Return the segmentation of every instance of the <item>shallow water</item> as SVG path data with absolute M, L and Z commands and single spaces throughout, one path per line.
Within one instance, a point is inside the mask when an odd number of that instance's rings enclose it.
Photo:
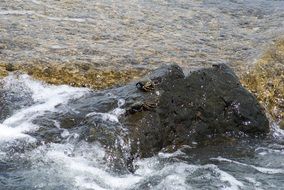
M 32 79 L 26 75 L 12 75 L 3 79 L 2 100 L 1 107 L 5 109 L 6 117 L 2 119 L 0 130 L 0 189 L 24 189 L 28 190 L 35 189 L 122 189 L 281 189 L 284 181 L 284 165 L 283 161 L 284 149 L 284 131 L 274 124 L 270 135 L 266 140 L 250 139 L 243 139 L 237 142 L 226 142 L 203 146 L 198 144 L 194 147 L 185 146 L 173 153 L 165 153 L 161 152 L 156 156 L 149 158 L 134 160 L 135 172 L 119 171 L 110 166 L 115 159 L 107 156 L 106 148 L 97 142 L 85 142 L 78 130 L 63 128 L 59 119 L 49 120 L 45 124 L 37 124 L 37 120 L 43 116 L 62 113 L 68 110 L 79 115 L 83 113 L 75 109 L 68 102 L 78 99 L 84 99 L 85 95 L 92 93 L 88 89 L 65 86 L 51 86 Z M 116 111 L 110 110 L 104 113 L 97 114 L 94 107 L 82 114 L 84 118 L 90 117 L 99 118 L 113 122 L 119 122 L 119 116 L 124 112 L 117 107 Z M 48 133 L 41 130 L 47 126 L 58 133 L 56 137 L 48 137 Z M 129 145 L 121 140 L 120 144 L 126 150 Z M 124 100 L 117 100 L 118 106 L 122 104 Z M 36 134 L 44 134 L 41 138 Z
M 160 0 L 156 1 L 147 0 L 139 1 L 131 0 L 123 2 L 119 1 L 61 0 L 18 0 L 14 1 L 2 0 L 0 4 L 0 26 L 1 36 L 0 41 L 1 51 L 0 56 L 1 62 L 22 63 L 30 62 L 59 63 L 67 63 L 71 62 L 91 64 L 101 67 L 121 67 L 125 68 L 134 67 L 154 68 L 163 63 L 176 63 L 186 68 L 192 69 L 220 62 L 229 62 L 234 66 L 244 62 L 250 61 L 260 53 L 263 47 L 267 46 L 274 38 L 284 34 L 284 2 L 273 0 L 197 0 L 185 1 L 181 0 L 169 1 Z
M 130 172 L 113 164 L 119 159 L 108 156 L 107 148 L 96 142 L 86 142 L 79 129 L 65 126 L 77 124 L 75 119 L 95 118 L 119 125 L 120 115 L 123 111 L 120 107 L 124 102 L 113 95 L 114 103 L 118 103 L 116 109 L 98 110 L 94 107 L 87 106 L 90 94 L 96 98 L 96 93 L 86 88 L 76 88 L 65 85 L 57 86 L 50 85 L 34 80 L 28 75 L 11 74 L 1 80 L 0 101 L 0 190 L 46 190 L 137 189 L 284 189 L 284 131 L 272 122 L 270 135 L 265 139 L 244 139 L 234 142 L 228 142 L 205 145 L 186 146 L 172 153 L 161 152 L 154 157 L 134 160 L 135 173 Z M 152 69 L 163 63 L 177 63 L 186 69 L 191 70 L 216 63 L 230 63 L 237 71 L 249 67 L 256 61 L 263 50 L 284 33 L 284 1 L 268 0 L 229 0 L 153 1 L 137 1 L 45 0 L 1 0 L 0 5 L 0 63 L 21 63 L 38 62 L 47 64 L 52 63 L 69 63 L 90 64 L 100 68 L 141 68 Z M 129 143 L 117 138 L 117 146 L 122 147 L 124 156 L 129 153 Z M 80 100 L 87 108 L 82 111 L 71 105 L 72 101 Z M 61 118 L 66 116 L 66 112 L 73 117 L 63 123 Z

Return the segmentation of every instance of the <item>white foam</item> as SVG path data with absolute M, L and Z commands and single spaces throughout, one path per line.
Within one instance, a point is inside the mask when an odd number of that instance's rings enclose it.
M 252 165 L 247 164 L 236 161 L 235 161 L 228 159 L 220 157 L 216 157 L 218 158 L 212 158 L 209 160 L 214 160 L 222 162 L 226 162 L 233 163 L 235 164 L 244 166 L 253 168 L 258 171 L 262 173 L 269 174 L 284 174 L 284 170 L 283 169 L 279 169 L 269 168 L 259 167 Z
M 169 175 L 163 179 L 161 183 L 156 186 L 155 189 L 172 190 L 186 190 L 190 188 L 190 186 L 185 183 L 186 177 L 187 176 L 175 175 Z
M 156 189 L 169 189 L 180 190 L 187 189 L 191 186 L 190 185 L 186 183 L 186 180 L 189 175 L 190 175 L 202 166 L 192 165 L 184 163 L 173 163 L 175 164 L 167 165 L 161 170 L 155 172 L 151 175 L 155 174 L 153 175 L 163 176 L 163 180 L 154 188 Z
M 34 125 L 27 123 L 22 123 L 21 125 L 15 128 L 9 127 L 2 124 L 0 124 L 0 142 L 6 141 L 10 141 L 16 139 L 26 139 L 30 141 L 34 142 L 34 138 L 30 137 L 30 136 L 25 134 L 25 132 L 37 130 L 39 128 L 35 125 Z
M 216 171 L 219 172 L 220 176 L 220 180 L 224 182 L 227 182 L 231 185 L 228 187 L 223 187 L 222 190 L 238 190 L 243 187 L 244 187 L 243 183 L 239 181 L 234 177 L 226 172 L 223 171 L 219 169 L 215 168 Z
M 152 188 L 155 189 L 190 189 L 191 184 L 186 182 L 192 174 L 194 178 L 199 180 L 212 180 L 212 178 L 216 178 L 223 182 L 223 189 L 237 190 L 243 188 L 244 184 L 238 180 L 233 176 L 224 171 L 220 170 L 217 166 L 212 164 L 202 165 L 193 165 L 180 162 L 170 164 L 166 165 L 161 169 L 156 168 L 160 163 L 158 159 L 154 157 L 155 158 L 149 158 L 140 160 L 136 163 L 139 165 L 139 169 L 135 173 L 140 175 L 147 179 L 153 178 L 154 176 L 158 176 L 162 178 L 162 181 L 156 186 Z M 199 177 L 193 175 L 196 172 L 198 173 L 201 172 Z
M 271 133 L 274 138 L 282 142 L 284 142 L 284 130 L 280 129 L 280 127 L 275 123 L 274 122 L 271 126 Z
M 95 183 L 91 182 L 87 179 L 85 177 L 77 176 L 75 180 L 76 186 L 80 188 L 80 189 L 82 188 L 86 189 L 84 188 L 91 190 L 91 189 L 98 190 L 106 190 L 109 188 L 103 188 L 98 185 Z
M 64 179 L 70 179 L 70 186 L 80 190 L 115 189 L 130 189 L 139 187 L 139 185 L 147 185 L 147 188 L 152 189 L 174 189 L 179 190 L 195 188 L 194 185 L 196 180 L 205 182 L 208 180 L 218 180 L 219 181 L 218 185 L 222 185 L 226 189 L 231 189 L 235 190 L 243 188 L 244 185 L 233 176 L 221 170 L 215 165 L 211 164 L 203 165 L 193 165 L 181 162 L 175 162 L 173 163 L 160 161 L 163 159 L 167 159 L 171 157 L 163 158 L 156 156 L 135 161 L 135 165 L 139 167 L 134 174 L 115 174 L 108 170 L 105 160 L 106 153 L 104 148 L 98 144 L 83 143 L 78 145 L 70 144 L 52 144 L 41 146 L 34 151 L 33 159 L 40 160 L 40 164 L 44 161 L 49 167 L 52 173 L 55 170 L 51 168 L 56 168 L 56 172 Z M 153 179 L 158 180 L 152 184 Z M 35 162 L 33 166 L 37 166 Z M 195 180 L 191 183 L 191 179 Z
M 67 129 L 63 129 L 63 133 L 62 131 L 61 136 L 62 138 L 66 138 L 70 136 L 70 134 L 68 130 Z
M 88 91 L 87 89 L 79 88 L 75 88 L 64 85 L 58 86 L 48 85 L 38 81 L 33 80 L 32 78 L 27 75 L 21 75 L 17 76 L 15 75 L 11 75 L 3 79 L 3 89 L 7 91 L 9 97 L 9 90 L 18 90 L 19 95 L 24 88 L 31 93 L 34 104 L 28 107 L 23 108 L 19 110 L 15 110 L 13 115 L 8 118 L 4 120 L 0 126 L 0 139 L 4 139 L 6 140 L 10 138 L 12 139 L 19 138 L 27 138 L 26 132 L 37 130 L 38 126 L 32 124 L 33 119 L 48 112 L 56 112 L 56 106 L 60 104 L 65 104 L 71 99 L 80 97 Z M 20 86 L 18 89 L 14 86 Z
M 138 167 L 138 168 L 135 172 L 135 174 L 143 176 L 148 176 L 152 175 L 156 172 L 155 167 L 155 166 L 159 164 L 159 160 L 158 162 L 157 158 L 153 157 L 152 158 L 142 159 L 136 160 L 135 165 L 139 166 Z
M 124 114 L 125 114 L 126 111 L 124 110 L 126 109 L 116 108 L 110 112 L 112 114 L 116 116 L 117 118 Z
M 224 190 L 226 189 L 231 190 L 238 190 L 245 186 L 244 185 L 244 184 L 236 179 L 235 177 L 224 171 L 219 169 L 216 165 L 212 164 L 208 164 L 203 166 L 198 166 L 200 167 L 193 165 L 198 168 L 195 169 L 200 169 L 202 168 L 207 170 L 211 170 L 213 173 L 213 175 L 216 175 L 217 173 L 217 176 L 221 181 L 225 183 L 221 189 Z
M 279 149 L 276 149 L 264 147 L 257 147 L 259 148 L 255 148 L 257 149 L 255 150 L 258 154 L 263 156 L 269 154 L 269 155 L 272 154 L 284 154 L 284 147 L 280 147 Z
M 84 188 L 95 189 L 124 189 L 133 185 L 140 181 L 141 177 L 132 174 L 119 176 L 108 173 L 105 169 L 104 162 L 102 161 L 105 154 L 104 150 L 98 145 L 93 145 L 92 148 L 83 146 L 79 149 L 84 152 L 77 152 L 79 153 L 74 152 L 74 157 L 68 156 L 73 153 L 67 153 L 74 148 L 71 144 L 65 146 L 65 145 L 52 144 L 47 151 L 46 156 L 47 162 L 51 162 L 55 164 L 54 168 L 55 166 L 61 166 L 57 168 L 63 170 L 65 174 L 69 177 L 73 178 L 75 182 L 75 186 L 80 189 Z M 92 152 L 88 156 L 88 151 Z
M 125 114 L 125 109 L 119 108 L 125 103 L 123 99 L 119 99 L 118 102 L 118 107 L 114 109 L 108 113 L 96 112 L 92 112 L 87 114 L 86 117 L 95 117 L 100 118 L 104 121 L 107 121 L 115 123 L 119 123 L 119 117 L 124 114 Z
M 259 188 L 263 185 L 261 183 L 257 181 L 253 178 L 249 177 L 245 177 L 245 178 L 247 181 L 255 186 L 256 189 L 256 186 L 258 190 L 262 190 L 262 188 Z
M 158 153 L 158 156 L 161 158 L 170 158 L 178 156 L 187 155 L 185 153 L 180 150 L 178 150 L 172 153 L 164 153 L 162 152 Z
M 86 117 L 98 117 L 102 119 L 104 121 L 108 121 L 116 123 L 119 123 L 118 117 L 116 115 L 108 113 L 94 112 L 92 112 L 88 114 L 87 113 Z

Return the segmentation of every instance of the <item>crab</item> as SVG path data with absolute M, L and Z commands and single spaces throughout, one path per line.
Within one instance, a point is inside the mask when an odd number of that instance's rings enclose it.
M 148 111 L 153 109 L 157 107 L 158 105 L 158 103 L 156 102 L 148 102 L 150 101 L 146 102 L 148 101 L 144 102 L 142 106 L 143 106 L 143 110 L 147 110 Z
M 127 110 L 127 113 L 133 114 L 137 112 L 148 111 L 155 109 L 158 105 L 158 102 L 156 101 L 147 101 L 141 102 L 143 101 L 140 101 L 133 103 L 130 108 L 130 109 Z
M 145 81 L 141 81 L 136 84 L 136 87 L 140 90 L 144 91 L 145 92 L 153 91 L 155 89 L 155 85 L 151 80 L 147 80 Z

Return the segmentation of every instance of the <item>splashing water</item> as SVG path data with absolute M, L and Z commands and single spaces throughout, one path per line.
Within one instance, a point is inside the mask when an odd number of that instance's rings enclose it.
M 278 137 L 274 143 L 252 144 L 248 142 L 239 147 L 229 147 L 229 149 L 236 149 L 246 150 L 249 143 L 252 148 L 254 159 L 249 156 L 226 158 L 226 152 L 220 146 L 216 152 L 213 146 L 207 150 L 208 147 L 198 148 L 187 147 L 172 153 L 160 153 L 154 157 L 135 160 L 134 164 L 136 169 L 134 173 L 118 173 L 109 168 L 106 149 L 98 142 L 87 142 L 79 138 L 80 134 L 70 129 L 63 129 L 61 136 L 65 140 L 58 143 L 40 141 L 30 133 L 33 132 L 41 133 L 42 126 L 33 123 L 34 119 L 43 115 L 62 112 L 63 105 L 68 106 L 68 102 L 83 97 L 90 92 L 88 89 L 49 85 L 36 81 L 25 75 L 11 75 L 4 79 L 3 91 L 11 96 L 15 93 L 24 98 L 12 103 L 26 105 L 14 110 L 2 121 L 0 129 L 0 169 L 0 189 L 78 189 L 82 190 L 99 189 L 208 189 L 230 189 L 277 188 L 283 182 L 284 170 L 283 158 L 284 151 L 283 142 Z M 105 113 L 92 112 L 86 113 L 85 117 L 99 118 L 108 122 L 119 123 L 120 116 L 124 111 L 121 106 L 125 100 L 117 100 L 118 107 Z M 271 135 L 283 136 L 280 129 L 275 126 L 277 130 Z M 59 120 L 56 124 L 56 128 L 61 129 Z M 12 107 L 14 105 L 6 105 Z
M 136 159 L 133 164 L 135 169 L 133 173 L 127 171 L 123 168 L 110 167 L 116 158 L 109 156 L 109 150 L 98 141 L 90 142 L 85 139 L 83 132 L 76 128 L 76 122 L 98 120 L 108 124 L 117 126 L 122 131 L 115 140 L 123 153 L 121 157 L 128 154 L 130 142 L 122 140 L 123 128 L 120 123 L 120 116 L 126 112 L 123 108 L 125 100 L 116 98 L 115 94 L 106 95 L 113 97 L 116 107 L 103 111 L 88 107 L 90 103 L 86 97 L 89 93 L 96 97 L 88 88 L 74 88 L 66 85 L 56 86 L 46 84 L 35 80 L 26 75 L 13 74 L 1 80 L 0 101 L 0 190 L 63 190 L 140 189 L 271 189 L 283 189 L 284 179 L 284 132 L 275 124 L 271 124 L 271 136 L 261 142 L 251 139 L 245 139 L 233 145 L 209 145 L 205 147 L 197 144 L 192 147 L 184 147 L 172 153 L 161 152 L 150 158 Z M 78 1 L 56 0 L 19 0 L 15 1 L 1 0 L 0 5 L 0 63 L 44 63 L 85 64 L 97 67 L 116 69 L 120 67 L 128 69 L 139 68 L 151 69 L 163 63 L 176 63 L 189 70 L 222 62 L 230 62 L 235 69 L 246 68 L 254 63 L 264 47 L 275 38 L 283 35 L 284 1 L 264 0 L 225 0 L 184 1 L 180 0 L 166 1 L 96 1 L 82 0 Z M 78 99 L 85 106 L 83 110 L 69 104 Z

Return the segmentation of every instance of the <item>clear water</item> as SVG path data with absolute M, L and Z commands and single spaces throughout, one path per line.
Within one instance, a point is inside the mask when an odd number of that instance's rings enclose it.
M 85 0 L 1 0 L 0 5 L 0 47 L 2 47 L 0 56 L 1 62 L 24 63 L 28 62 L 59 63 L 84 63 L 97 65 L 97 67 L 117 67 L 121 68 L 137 67 L 152 68 L 164 63 L 176 63 L 185 68 L 193 69 L 221 62 L 229 62 L 235 67 L 241 67 L 238 65 L 249 65 L 272 40 L 284 34 L 284 2 L 280 0 L 144 0 L 140 1 L 132 0 L 123 1 L 109 0 L 101 0 L 97 1 Z
M 193 69 L 221 62 L 230 62 L 233 67 L 245 67 L 252 64 L 265 47 L 284 33 L 284 0 L 187 0 L 127 1 L 57 0 L 0 0 L 0 62 L 9 63 L 23 63 L 36 61 L 65 63 L 72 62 L 94 64 L 100 67 L 145 67 L 151 69 L 163 63 L 177 63 L 184 68 Z M 98 117 L 95 107 L 84 113 L 69 106 L 69 102 L 80 98 L 84 104 L 84 96 L 90 93 L 89 89 L 66 86 L 51 86 L 32 79 L 28 76 L 14 74 L 1 80 L 0 101 L 0 190 L 50 190 L 145 189 L 284 189 L 284 131 L 272 123 L 269 138 L 262 140 L 244 139 L 240 141 L 212 144 L 206 146 L 184 147 L 173 153 L 160 153 L 153 157 L 133 161 L 137 170 L 133 173 L 123 171 L 119 172 L 110 167 L 113 158 L 108 158 L 106 150 L 102 145 L 96 142 L 90 143 L 81 139 L 78 131 L 62 127 L 55 115 L 61 116 L 67 110 L 77 117 Z M 119 123 L 119 116 L 124 110 L 116 109 L 99 113 L 100 118 Z M 56 134 L 52 136 L 43 136 L 47 126 L 52 126 Z M 121 141 L 120 144 L 127 150 L 128 144 Z M 49 116 L 54 119 L 43 120 Z

